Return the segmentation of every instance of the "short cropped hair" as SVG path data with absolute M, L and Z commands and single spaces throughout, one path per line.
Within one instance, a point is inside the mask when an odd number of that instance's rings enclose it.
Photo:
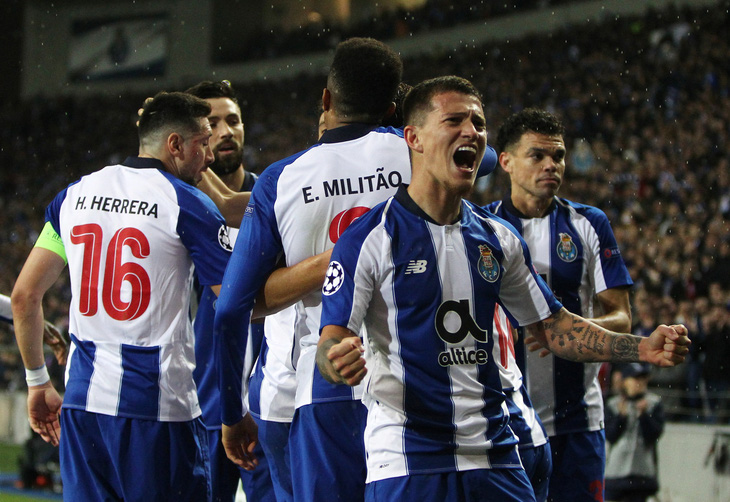
M 209 116 L 212 107 L 204 100 L 187 93 L 177 92 L 160 92 L 154 98 L 143 106 L 143 112 L 139 119 L 138 134 L 141 146 L 148 146 L 165 138 L 173 132 L 177 132 L 183 136 L 200 132 L 200 119 Z
M 407 95 L 403 104 L 404 121 L 405 125 L 414 125 L 419 126 L 423 124 L 428 113 L 433 110 L 433 105 L 432 100 L 434 96 L 448 92 L 455 92 L 476 97 L 481 104 L 482 99 L 482 95 L 472 83 L 463 78 L 455 76 L 443 76 L 424 81 L 413 87 Z
M 544 110 L 532 108 L 527 108 L 508 117 L 498 130 L 496 142 L 496 147 L 498 152 L 504 152 L 518 143 L 523 135 L 530 132 L 551 136 L 563 136 L 565 132 L 565 128 L 558 117 Z
M 384 43 L 371 38 L 351 38 L 337 45 L 329 73 L 327 84 L 328 89 L 335 97 L 334 104 L 335 110 L 339 115 L 356 117 L 360 120 L 366 120 L 373 123 L 379 123 L 394 100 L 397 88 L 402 78 L 403 65 L 400 56 Z
M 381 125 L 385 127 L 391 126 L 395 128 L 401 128 L 404 126 L 403 103 L 407 94 L 414 87 L 404 82 L 401 82 L 398 87 L 394 98 L 394 102 L 396 106 L 394 113 L 381 121 Z
M 229 80 L 224 80 L 219 82 L 207 81 L 203 81 L 187 89 L 185 92 L 202 99 L 226 98 L 230 99 L 240 107 L 234 90 Z

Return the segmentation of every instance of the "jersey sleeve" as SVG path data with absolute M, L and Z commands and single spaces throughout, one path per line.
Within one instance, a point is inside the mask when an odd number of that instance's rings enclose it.
M 204 194 L 198 190 L 178 186 L 177 190 L 180 209 L 177 226 L 177 231 L 184 245 L 188 250 L 195 266 L 196 273 L 201 285 L 208 286 L 221 284 L 232 247 L 228 235 L 228 229 L 222 216 L 212 201 Z
M 598 243 L 593 247 L 589 272 L 593 277 L 596 295 L 607 289 L 627 286 L 631 286 L 633 282 L 621 255 L 618 245 L 608 219 L 604 212 L 596 208 L 591 207 L 586 209 L 586 214 L 598 237 Z
M 322 289 L 322 314 L 319 329 L 330 324 L 345 327 L 359 335 L 373 292 L 378 285 L 378 275 L 377 266 L 379 261 L 374 251 L 379 248 L 369 239 L 371 227 L 369 223 L 378 212 L 371 212 L 353 223 L 342 236 L 335 245 Z
M 45 220 L 50 223 L 57 235 L 61 236 L 60 215 L 61 207 L 66 198 L 68 187 L 57 194 L 47 207 L 45 213 Z
M 500 291 L 500 303 L 522 327 L 545 319 L 562 308 L 561 303 L 557 300 L 544 280 L 538 276 L 532 264 L 527 245 L 521 237 L 513 230 L 508 230 L 501 239 L 504 255 L 504 275 Z
M 242 396 L 243 365 L 248 334 L 248 327 L 257 294 L 275 268 L 283 250 L 274 210 L 278 177 L 269 173 L 263 175 L 255 185 L 240 228 L 233 253 L 223 279 L 220 295 L 217 302 L 214 326 L 214 337 L 216 345 L 216 357 L 219 369 L 219 386 L 221 393 L 221 417 L 224 424 L 230 425 L 239 422 L 246 412 Z

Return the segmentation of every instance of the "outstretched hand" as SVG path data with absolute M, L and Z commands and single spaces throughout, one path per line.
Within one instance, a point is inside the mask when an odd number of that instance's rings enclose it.
M 28 397 L 27 401 L 29 422 L 32 430 L 40 435 L 43 440 L 52 444 L 58 447 L 61 431 L 59 416 L 62 403 L 62 399 L 58 393 L 49 381 L 41 385 L 28 387 Z
M 253 470 L 258 464 L 258 460 L 254 453 L 254 449 L 258 441 L 258 427 L 250 413 L 248 413 L 237 423 L 230 426 L 222 425 L 222 441 L 227 457 L 236 465 L 248 471 Z
M 691 342 L 688 335 L 688 329 L 683 325 L 679 324 L 670 326 L 664 325 L 659 325 L 653 333 L 647 338 L 641 341 L 640 346 L 640 354 L 641 360 L 655 365 L 661 367 L 671 367 L 682 363 L 689 351 L 689 346 Z M 643 351 L 641 345 L 644 345 Z

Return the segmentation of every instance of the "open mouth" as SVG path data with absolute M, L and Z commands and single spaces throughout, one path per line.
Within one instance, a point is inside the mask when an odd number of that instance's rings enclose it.
M 453 156 L 454 161 L 457 167 L 464 169 L 474 169 L 477 155 L 477 151 L 475 147 L 471 146 L 460 146 L 456 151 Z

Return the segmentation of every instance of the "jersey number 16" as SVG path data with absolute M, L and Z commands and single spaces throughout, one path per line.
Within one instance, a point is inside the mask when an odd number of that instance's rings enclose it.
M 149 241 L 139 229 L 127 227 L 116 231 L 107 246 L 101 297 L 104 309 L 111 318 L 120 321 L 133 320 L 142 315 L 149 306 L 151 285 L 149 275 L 140 264 L 133 262 L 122 262 L 122 254 L 124 246 L 128 247 L 135 258 L 146 258 L 150 252 Z M 71 243 L 83 246 L 83 266 L 79 306 L 80 313 L 85 316 L 94 316 L 98 309 L 99 285 L 103 240 L 103 229 L 97 224 L 91 223 L 73 227 L 71 231 Z M 123 300 L 121 296 L 122 285 L 126 281 L 131 287 L 129 302 Z

